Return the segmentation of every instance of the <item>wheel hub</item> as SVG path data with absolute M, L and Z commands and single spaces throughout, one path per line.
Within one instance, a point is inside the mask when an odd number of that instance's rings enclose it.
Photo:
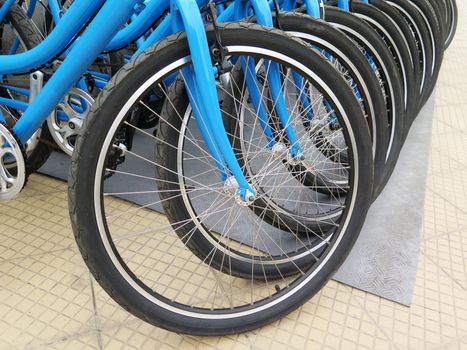
M 234 176 L 229 176 L 224 183 L 224 188 L 223 190 L 226 195 L 234 198 L 236 203 L 241 206 L 247 206 L 252 205 L 256 197 L 254 193 L 247 189 L 243 196 L 238 183 Z

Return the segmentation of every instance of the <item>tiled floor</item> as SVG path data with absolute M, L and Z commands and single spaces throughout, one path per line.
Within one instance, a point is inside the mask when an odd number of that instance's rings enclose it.
M 26 189 L 19 198 L 6 204 L 0 204 L 1 219 L 0 226 L 0 349 L 20 348 L 35 349 L 95 348 L 104 349 L 194 349 L 198 348 L 229 349 L 311 349 L 319 348 L 416 349 L 467 349 L 467 101 L 464 96 L 467 92 L 467 69 L 464 64 L 467 53 L 467 4 L 459 0 L 460 22 L 456 40 L 447 52 L 437 88 L 432 151 L 425 205 L 425 216 L 413 304 L 408 308 L 336 282 L 332 281 L 317 295 L 300 309 L 274 324 L 250 333 L 220 338 L 201 338 L 182 336 L 155 328 L 129 315 L 113 302 L 93 280 L 83 263 L 72 237 L 67 211 L 66 184 L 43 176 L 33 175 Z

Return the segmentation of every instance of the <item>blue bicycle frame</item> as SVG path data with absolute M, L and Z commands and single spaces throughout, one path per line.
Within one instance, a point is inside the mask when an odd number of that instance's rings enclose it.
M 65 95 L 101 52 L 123 46 L 142 36 L 159 16 L 170 6 L 170 12 L 155 30 L 149 35 L 135 55 L 154 43 L 176 31 L 185 30 L 193 60 L 193 67 L 182 69 L 192 105 L 200 106 L 193 111 L 198 120 L 202 120 L 200 129 L 211 153 L 216 160 L 224 179 L 231 174 L 235 177 L 239 185 L 239 194 L 244 200 L 255 192 L 248 183 L 236 159 L 222 123 L 214 77 L 217 72 L 213 69 L 203 21 L 199 9 L 208 0 L 181 0 L 151 1 L 145 5 L 138 16 L 134 16 L 135 10 L 144 4 L 142 0 L 76 0 L 62 17 L 56 0 L 51 0 L 51 4 L 57 26 L 43 42 L 32 50 L 20 54 L 0 57 L 0 75 L 24 72 L 44 64 L 72 43 L 66 58 L 35 100 L 16 124 L 14 130 L 23 143 L 27 141 Z M 265 62 L 267 69 L 267 75 L 276 111 L 289 142 L 291 157 L 302 157 L 302 152 L 290 120 L 282 90 L 279 67 L 277 63 Z M 219 21 L 244 19 L 253 7 L 258 23 L 268 26 L 273 26 L 270 5 L 266 0 L 236 0 L 233 5 L 228 7 L 219 17 Z M 271 148 L 275 141 L 267 121 L 267 115 L 258 94 L 258 83 L 255 77 L 247 75 L 247 84 L 264 131 L 270 142 Z M 96 12 L 98 13 L 80 38 L 72 42 L 79 31 Z M 254 72 L 253 62 L 242 61 L 244 71 Z M 13 1 L 9 0 L 0 8 L 0 18 L 6 11 Z M 306 0 L 310 10 L 316 12 L 317 8 L 313 0 Z M 117 30 L 131 18 L 134 19 L 124 30 Z
M 128 21 L 135 11 L 135 6 L 142 4 L 142 0 L 76 0 L 60 20 L 55 29 L 35 48 L 20 54 L 0 56 L 0 75 L 24 72 L 45 64 L 69 45 L 80 30 L 93 15 L 95 16 L 79 39 L 74 44 L 66 58 L 14 127 L 14 132 L 24 144 L 33 134 L 75 83 L 118 33 L 120 27 Z M 201 107 L 205 123 L 199 123 L 206 127 L 205 134 L 213 135 L 215 143 L 210 150 L 221 161 L 224 169 L 228 168 L 239 183 L 239 195 L 245 200 L 256 193 L 248 183 L 238 163 L 224 129 L 218 101 L 209 48 L 203 22 L 198 5 L 194 0 L 171 0 L 172 30 L 185 30 L 193 60 L 193 71 L 186 71 L 188 90 L 197 92 L 196 101 Z M 4 13 L 14 3 L 8 0 L 0 10 L 0 14 Z M 159 2 L 155 0 L 148 5 Z

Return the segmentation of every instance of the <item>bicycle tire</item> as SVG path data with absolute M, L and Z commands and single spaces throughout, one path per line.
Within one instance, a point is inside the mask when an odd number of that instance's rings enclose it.
M 446 23 L 446 7 L 443 0 L 437 1 L 431 0 L 427 0 L 428 2 L 431 6 L 432 7 L 438 21 L 441 38 L 445 41 L 447 37 L 447 31 L 448 29 Z
M 447 28 L 448 28 L 447 33 L 447 37 L 445 43 L 445 49 L 447 49 L 450 45 L 455 36 L 457 28 L 458 18 L 458 10 L 456 0 L 447 0 L 448 9 Z
M 323 20 L 313 18 L 301 12 L 295 11 L 280 15 L 280 24 L 282 30 L 309 43 L 312 47 L 318 50 L 323 50 L 322 55 L 330 54 L 333 65 L 337 59 L 339 65 L 336 69 L 345 71 L 345 79 L 352 82 L 361 94 L 360 101 L 365 112 L 372 137 L 375 163 L 374 180 L 374 200 L 376 198 L 384 176 L 388 139 L 387 120 L 387 114 L 385 102 L 380 89 L 379 82 L 366 59 L 352 41 L 344 34 Z M 313 183 L 320 183 L 320 179 L 313 178 L 308 181 L 308 186 L 313 186 Z M 278 220 L 272 212 L 271 217 L 278 225 L 283 219 Z
M 350 13 L 331 6 L 325 6 L 325 20 L 335 26 L 342 31 L 354 41 L 358 47 L 362 48 L 366 52 L 370 54 L 377 63 L 381 81 L 387 94 L 386 99 L 388 114 L 388 124 L 391 129 L 390 132 L 389 149 L 386 160 L 385 170 L 385 174 L 378 190 L 378 194 L 383 190 L 393 171 L 399 155 L 403 143 L 405 122 L 404 117 L 404 102 L 401 78 L 396 64 L 389 49 L 384 44 L 375 30 L 368 24 L 365 21 Z
M 431 75 L 434 59 L 434 55 L 433 48 L 431 44 L 430 34 L 421 14 L 408 1 L 402 0 L 386 0 L 387 3 L 397 10 L 406 21 L 415 37 L 419 53 L 419 57 L 421 76 L 418 104 L 418 111 L 422 108 L 430 93 Z
M 413 70 L 408 69 L 413 64 L 409 51 L 402 36 L 397 28 L 383 12 L 370 4 L 357 2 L 351 2 L 351 12 L 363 19 L 372 26 L 379 35 L 387 47 L 390 49 L 397 66 L 403 84 L 404 104 L 405 117 L 404 118 L 404 140 L 408 132 L 410 119 L 414 113 L 414 104 L 409 103 L 409 101 L 417 101 L 416 86 L 416 77 Z
M 422 15 L 425 25 L 428 30 L 430 37 L 430 42 L 432 46 L 432 50 L 434 54 L 431 71 L 431 75 L 426 95 L 422 103 L 424 104 L 432 94 L 438 78 L 444 54 L 444 43 L 443 30 L 433 7 L 428 0 L 409 0 L 410 4 L 415 7 L 418 12 Z
M 349 7 L 350 13 L 354 14 L 363 19 L 377 32 L 385 44 L 390 50 L 393 58 L 398 68 L 403 86 L 405 116 L 404 135 L 405 139 L 412 120 L 418 111 L 417 108 L 417 101 L 418 97 L 416 85 L 419 78 L 416 74 L 410 49 L 407 40 L 401 30 L 397 25 L 390 17 L 371 2 L 366 3 L 362 2 L 350 2 Z M 329 1 L 327 5 L 336 6 L 337 1 Z M 415 101 L 415 103 L 409 103 L 409 101 Z M 380 3 L 380 7 L 385 5 Z

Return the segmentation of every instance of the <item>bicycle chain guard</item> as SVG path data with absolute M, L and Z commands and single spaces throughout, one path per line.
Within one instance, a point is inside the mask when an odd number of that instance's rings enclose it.
M 17 196 L 23 188 L 27 179 L 25 152 L 22 145 L 12 131 L 4 124 L 0 122 L 0 201 L 8 200 Z
M 71 156 L 74 150 L 76 139 L 80 133 L 85 118 L 94 102 L 94 99 L 86 92 L 80 89 L 72 88 L 66 96 L 58 105 L 55 111 L 47 118 L 47 125 L 54 140 L 61 150 L 65 152 L 67 155 Z M 67 118 L 61 118 L 65 116 Z

